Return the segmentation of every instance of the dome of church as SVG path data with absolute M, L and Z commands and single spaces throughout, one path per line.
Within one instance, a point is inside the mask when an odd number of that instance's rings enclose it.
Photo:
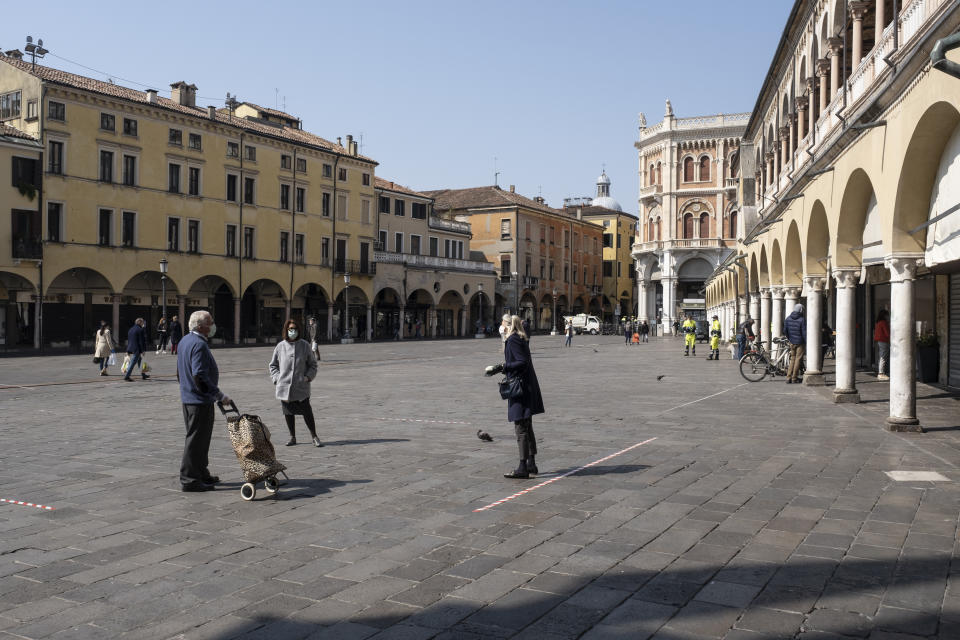
M 617 211 L 622 211 L 621 205 L 613 198 L 609 196 L 596 197 L 591 201 L 592 206 L 598 206 Z
M 614 199 L 610 195 L 610 188 L 611 182 L 604 169 L 601 175 L 597 179 L 596 183 L 597 189 L 597 194 L 590 204 L 593 206 L 598 206 L 617 211 L 622 211 L 621 205 Z

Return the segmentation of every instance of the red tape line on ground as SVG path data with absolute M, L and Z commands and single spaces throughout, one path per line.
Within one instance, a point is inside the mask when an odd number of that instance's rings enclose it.
M 53 507 L 17 500 L 0 498 L 0 502 L 25 506 L 35 507 L 44 510 L 54 510 Z
M 463 421 L 434 420 L 430 419 L 395 418 L 391 418 L 377 417 L 376 420 L 385 421 L 393 421 L 410 422 L 421 423 L 444 424 L 453 424 L 470 425 L 471 423 Z
M 473 510 L 473 512 L 482 512 L 526 494 L 557 481 L 563 478 L 577 473 L 588 468 L 606 461 L 657 439 L 658 438 L 654 437 L 649 439 L 635 444 L 619 451 L 548 480 L 480 508 Z

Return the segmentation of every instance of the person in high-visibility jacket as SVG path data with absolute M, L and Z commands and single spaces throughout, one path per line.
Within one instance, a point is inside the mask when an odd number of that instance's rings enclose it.
M 696 324 L 689 314 L 684 321 L 681 326 L 681 329 L 684 335 L 685 349 L 684 356 L 690 355 L 691 348 L 692 346 L 692 355 L 695 356 L 696 336 Z
M 714 315 L 712 318 L 710 333 L 710 343 L 711 353 L 707 360 L 719 360 L 719 342 L 722 332 L 721 325 L 718 316 Z

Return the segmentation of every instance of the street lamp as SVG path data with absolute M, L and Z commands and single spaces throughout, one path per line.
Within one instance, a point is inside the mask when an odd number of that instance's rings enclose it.
M 553 304 L 553 327 L 551 333 L 552 336 L 556 336 L 558 334 L 557 327 L 556 309 L 558 294 L 558 290 L 555 286 L 552 290 Z
M 162 319 L 166 320 L 167 315 L 166 302 L 167 304 L 166 296 L 165 281 L 166 283 L 168 268 L 168 261 L 164 256 L 160 262 L 161 283 L 162 291 Z
M 349 320 L 349 299 L 348 295 L 351 278 L 349 272 L 344 275 L 345 288 L 343 292 L 344 300 L 345 317 L 344 328 L 345 332 L 343 337 L 341 339 L 341 344 L 352 344 L 353 340 L 351 336 Z
M 519 316 L 519 274 L 516 270 L 512 274 L 514 282 L 515 294 L 515 303 L 514 314 Z

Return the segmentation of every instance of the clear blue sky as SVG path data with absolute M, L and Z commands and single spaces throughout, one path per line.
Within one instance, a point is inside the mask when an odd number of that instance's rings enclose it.
M 650 125 L 662 119 L 665 98 L 670 98 L 678 117 L 751 110 L 792 4 L 792 0 L 698 0 L 486 1 L 254 2 L 81 2 L 57 0 L 7 13 L 0 27 L 0 48 L 22 48 L 27 34 L 42 38 L 50 52 L 45 64 L 102 79 L 106 76 L 72 64 L 67 60 L 104 72 L 120 84 L 140 89 L 146 84 L 169 96 L 169 84 L 182 79 L 199 86 L 198 103 L 221 106 L 226 92 L 265 106 L 280 106 L 302 118 L 305 128 L 330 140 L 351 133 L 363 137 L 363 153 L 377 159 L 379 176 L 422 190 L 493 184 L 495 156 L 502 186 L 513 184 L 526 196 L 541 194 L 555 207 L 567 196 L 592 195 L 603 164 L 613 183 L 612 194 L 628 212 L 636 213 L 637 177 L 637 114 L 643 110 Z

